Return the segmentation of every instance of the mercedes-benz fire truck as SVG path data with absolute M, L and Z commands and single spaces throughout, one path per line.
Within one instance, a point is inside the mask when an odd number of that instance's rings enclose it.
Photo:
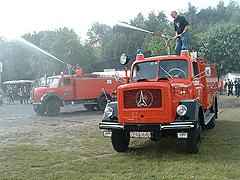
M 162 138 L 170 135 L 186 139 L 187 143 L 187 149 L 189 153 L 198 153 L 200 145 L 202 130 L 215 128 L 215 119 L 218 118 L 218 104 L 219 100 L 218 85 L 218 78 L 216 66 L 212 63 L 202 58 L 190 56 L 188 50 L 183 50 L 181 56 L 171 55 L 145 58 L 143 54 L 138 54 L 131 67 L 131 71 L 128 83 L 117 87 L 117 102 L 112 102 L 106 105 L 102 121 L 99 124 L 99 128 L 104 130 L 104 136 L 111 137 L 112 144 L 114 149 L 119 152 L 123 152 L 127 150 L 131 138 L 149 138 L 154 141 L 158 141 Z M 121 57 L 122 64 L 126 64 L 130 58 L 124 53 Z

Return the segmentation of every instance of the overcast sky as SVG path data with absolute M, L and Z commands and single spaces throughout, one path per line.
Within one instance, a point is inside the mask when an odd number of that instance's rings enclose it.
M 141 0 L 121 0 L 117 1 L 113 0 L 0 0 L 0 15 L 1 21 L 0 32 L 0 36 L 4 36 L 8 38 L 17 38 L 26 33 L 35 31 L 38 32 L 42 30 L 53 30 L 58 29 L 61 27 L 66 27 L 74 29 L 76 33 L 80 36 L 82 40 L 87 38 L 86 34 L 88 30 L 94 22 L 103 23 L 112 26 L 119 21 L 123 21 L 128 22 L 136 17 L 140 11 L 146 19 L 149 13 L 154 10 L 156 14 L 161 11 L 163 11 L 171 21 L 170 15 L 169 15 L 172 10 L 187 10 L 189 0 L 170 0 L 166 1 L 162 0 L 149 0 L 145 1 Z M 206 8 L 210 6 L 215 7 L 219 2 L 219 0 L 191 0 L 191 4 L 199 9 Z M 225 7 L 231 0 L 223 0 Z M 240 0 L 234 0 L 239 3 L 240 5 Z

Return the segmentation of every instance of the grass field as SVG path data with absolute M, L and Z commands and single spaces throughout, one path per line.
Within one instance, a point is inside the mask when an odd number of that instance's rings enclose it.
M 239 108 L 222 108 L 219 113 L 219 117 L 215 129 L 203 131 L 202 140 L 199 154 L 187 154 L 185 144 L 185 140 L 174 138 L 164 138 L 158 142 L 154 142 L 148 139 L 131 139 L 129 150 L 124 153 L 117 153 L 112 147 L 110 138 L 106 138 L 102 136 L 102 131 L 98 129 L 98 123 L 92 128 L 91 132 L 86 129 L 81 129 L 77 126 L 73 126 L 66 128 L 59 127 L 54 130 L 45 132 L 36 131 L 28 133 L 16 134 L 12 137 L 3 137 L 9 140 L 7 147 L 0 147 L 0 179 L 155 179 L 240 179 L 240 141 L 239 137 L 240 121 L 240 112 Z M 236 97 L 224 97 L 230 100 Z

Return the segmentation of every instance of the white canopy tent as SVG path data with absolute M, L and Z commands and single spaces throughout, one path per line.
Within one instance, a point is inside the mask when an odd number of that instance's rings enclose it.
M 236 78 L 240 78 L 240 73 L 230 73 L 223 75 L 219 78 L 222 80 L 226 79 L 226 80 L 230 79 L 229 80 L 235 81 Z

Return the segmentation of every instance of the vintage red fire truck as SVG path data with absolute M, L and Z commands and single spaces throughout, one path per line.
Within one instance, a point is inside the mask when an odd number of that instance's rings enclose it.
M 102 76 L 99 74 L 89 74 L 82 77 L 70 75 L 58 75 L 47 78 L 47 82 L 45 86 L 35 88 L 32 93 L 31 101 L 33 105 L 35 113 L 42 115 L 45 114 L 53 116 L 57 115 L 60 111 L 60 107 L 70 104 L 83 104 L 84 107 L 88 109 L 93 110 L 95 107 L 100 110 L 104 110 L 106 106 L 108 100 L 112 101 L 114 97 L 112 94 L 113 91 L 116 91 L 117 85 L 118 87 L 122 83 L 114 78 L 114 76 L 105 76 L 107 75 Z
M 114 149 L 119 152 L 125 152 L 129 145 L 130 138 L 149 138 L 154 141 L 157 141 L 164 137 L 171 135 L 180 138 L 185 138 L 187 142 L 187 149 L 189 153 L 198 153 L 201 139 L 202 130 L 206 128 L 211 129 L 215 127 L 215 119 L 218 118 L 218 104 L 219 100 L 218 85 L 218 78 L 216 66 L 212 63 L 202 58 L 190 56 L 188 50 L 183 50 L 181 56 L 171 55 L 145 58 L 143 54 L 138 54 L 131 67 L 131 71 L 128 83 L 117 87 L 117 102 L 107 103 L 102 121 L 99 124 L 99 128 L 104 130 L 104 136 L 111 137 L 112 144 Z M 125 53 L 121 57 L 122 64 L 126 64 L 129 58 Z

